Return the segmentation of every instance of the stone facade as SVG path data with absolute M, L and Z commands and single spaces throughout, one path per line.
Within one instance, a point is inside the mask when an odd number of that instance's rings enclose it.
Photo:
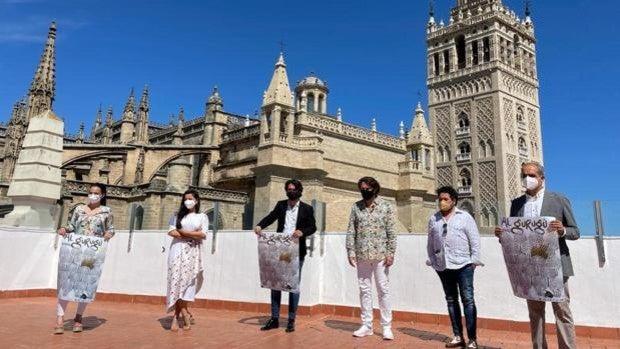
M 284 197 L 283 186 L 288 178 L 299 178 L 304 186 L 303 200 L 325 208 L 325 230 L 345 232 L 352 203 L 360 199 L 356 181 L 363 176 L 373 176 L 382 184 L 381 195 L 397 208 L 399 232 L 425 232 L 427 219 L 435 210 L 435 151 L 433 137 L 426 124 L 422 108 L 419 104 L 411 117 L 411 127 L 407 133 L 402 124 L 399 137 L 377 131 L 374 121 L 371 129 L 344 122 L 340 109 L 336 115 L 327 115 L 327 101 L 329 90 L 325 82 L 313 75 L 300 80 L 293 89 L 289 84 L 284 57 L 280 54 L 267 89 L 264 94 L 261 113 L 252 117 L 239 115 L 224 110 L 223 100 L 216 86 L 206 101 L 204 113 L 186 120 L 183 110 L 166 125 L 150 122 L 149 91 L 145 86 L 138 100 L 131 89 L 121 117 L 115 120 L 113 108 L 108 108 L 104 121 L 102 107 L 97 111 L 91 132 L 87 137 L 82 123 L 78 135 L 66 135 L 62 157 L 62 216 L 68 215 L 77 203 L 85 201 L 89 183 L 98 182 L 108 183 L 108 205 L 113 208 L 117 228 L 128 228 L 131 211 L 139 206 L 143 212 L 138 229 L 159 229 L 167 227 L 169 218 L 180 204 L 182 192 L 189 187 L 198 189 L 203 196 L 202 209 L 214 215 L 213 206 L 218 203 L 218 227 L 225 229 L 250 228 Z M 5 133 L 4 148 L 2 186 L 7 187 L 11 180 L 13 146 L 28 119 L 30 104 L 17 105 L 8 126 L 0 131 Z M 48 80 L 35 85 L 41 87 L 30 92 L 47 98 L 51 109 L 54 95 L 53 84 L 54 74 L 37 74 L 35 80 Z M 54 67 L 55 25 L 47 45 L 40 67 Z
M 451 10 L 449 25 L 436 24 L 431 10 L 427 31 L 428 87 L 429 115 L 436 148 L 436 169 L 438 186 L 451 185 L 457 188 L 461 197 L 460 206 L 470 212 L 482 227 L 496 227 L 499 218 L 508 214 L 510 200 L 521 195 L 520 177 L 520 163 L 530 161 L 542 162 L 542 146 L 535 47 L 534 26 L 527 8 L 525 19 L 521 20 L 498 0 L 459 0 L 456 7 Z

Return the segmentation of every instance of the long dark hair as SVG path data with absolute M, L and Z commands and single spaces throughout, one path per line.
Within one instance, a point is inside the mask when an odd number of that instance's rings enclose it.
M 178 211 L 176 219 L 176 226 L 177 230 L 182 228 L 181 222 L 184 217 L 188 214 L 189 214 L 189 209 L 186 208 L 184 204 L 186 194 L 191 194 L 197 202 L 195 208 L 195 212 L 199 212 L 200 210 L 200 197 L 198 192 L 197 191 L 193 189 L 189 189 L 183 193 L 179 210 Z
M 101 192 L 103 196 L 100 201 L 100 203 L 102 206 L 106 206 L 107 200 L 106 202 L 107 194 L 107 189 L 104 183 L 94 183 L 89 186 L 91 187 L 96 187 L 100 188 Z

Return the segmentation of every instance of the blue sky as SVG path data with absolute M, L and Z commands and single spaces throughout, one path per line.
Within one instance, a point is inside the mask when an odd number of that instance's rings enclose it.
M 371 117 L 376 117 L 379 131 L 395 134 L 402 119 L 409 127 L 419 91 L 426 102 L 425 31 L 428 15 L 428 1 L 317 0 L 312 2 L 262 1 L 55 0 L 0 0 L 0 120 L 8 120 L 13 102 L 26 93 L 40 56 L 50 20 L 58 21 L 57 60 L 57 89 L 54 110 L 66 120 L 66 132 L 76 133 L 82 120 L 90 130 L 98 105 L 112 106 L 118 119 L 131 87 L 139 91 L 145 83 L 150 86 L 151 120 L 165 122 L 182 106 L 187 118 L 200 115 L 214 84 L 218 85 L 227 110 L 239 114 L 253 114 L 260 106 L 262 93 L 268 85 L 282 40 L 290 81 L 294 84 L 312 71 L 329 83 L 328 112 L 333 113 L 341 106 L 345 121 L 370 127 Z M 604 200 L 607 229 L 620 234 L 620 225 L 609 218 L 620 211 L 617 180 L 620 167 L 614 156 L 620 144 L 618 139 L 620 92 L 616 82 L 620 76 L 619 3 L 611 0 L 598 1 L 574 0 L 558 2 L 532 0 L 532 9 L 536 29 L 544 156 L 549 188 L 566 194 L 574 203 L 583 232 L 592 233 L 592 199 Z M 436 18 L 447 20 L 449 10 L 457 0 L 435 0 Z M 505 4 L 523 16 L 523 0 L 503 0 Z

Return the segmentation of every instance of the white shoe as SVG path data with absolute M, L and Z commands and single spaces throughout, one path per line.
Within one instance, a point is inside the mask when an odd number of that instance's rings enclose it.
M 385 326 L 384 325 L 382 335 L 383 333 L 383 339 L 386 340 L 392 340 L 394 339 L 394 335 L 392 331 L 391 326 Z
M 355 337 L 359 337 L 372 336 L 374 333 L 373 329 L 365 325 L 361 325 L 361 327 L 357 330 L 353 332 L 353 336 Z

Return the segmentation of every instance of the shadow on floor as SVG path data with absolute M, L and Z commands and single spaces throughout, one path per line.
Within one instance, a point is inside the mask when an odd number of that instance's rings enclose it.
M 325 320 L 324 323 L 327 327 L 334 329 L 348 332 L 352 332 L 356 330 L 360 327 L 360 324 L 355 322 L 351 322 L 336 320 Z
M 88 316 L 82 318 L 83 331 L 89 331 L 93 330 L 107 322 L 107 320 L 103 318 L 99 318 L 95 316 Z M 72 331 L 74 323 L 74 320 L 66 320 L 63 325 L 64 331 Z
M 246 325 L 259 326 L 263 326 L 270 318 L 270 316 L 255 316 L 253 317 L 249 317 L 238 320 L 238 323 Z
M 434 341 L 443 343 L 447 343 L 452 338 L 445 335 L 437 333 L 409 328 L 405 327 L 397 328 L 397 331 L 410 336 L 415 337 L 421 340 L 428 341 Z M 479 344 L 479 349 L 502 349 L 498 347 L 484 346 Z

